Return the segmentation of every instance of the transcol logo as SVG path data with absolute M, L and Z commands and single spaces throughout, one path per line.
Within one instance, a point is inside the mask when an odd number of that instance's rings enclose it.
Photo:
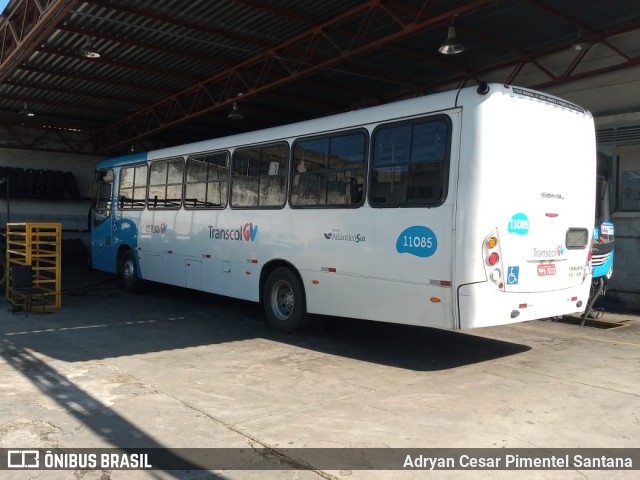
M 565 247 L 560 244 L 557 248 L 553 249 L 541 249 L 533 248 L 533 256 L 536 258 L 554 258 L 563 256 L 565 252 Z
M 254 225 L 253 223 L 247 223 L 236 229 L 232 229 L 214 228 L 213 226 L 209 226 L 209 233 L 210 239 L 225 240 L 240 241 L 244 239 L 246 241 L 255 241 L 258 230 L 258 225 Z
M 163 223 L 159 224 L 154 224 L 146 225 L 145 228 L 146 233 L 156 234 L 160 234 L 164 235 L 166 233 L 167 229 L 167 225 L 166 223 Z
M 243 235 L 244 239 L 247 241 L 254 241 L 256 237 L 258 229 L 258 225 L 255 225 L 255 226 L 251 223 L 247 223 L 242 226 Z

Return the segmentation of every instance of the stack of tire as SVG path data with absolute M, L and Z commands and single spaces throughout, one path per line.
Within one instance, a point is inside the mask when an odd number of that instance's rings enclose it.
M 72 172 L 67 172 L 50 170 L 15 167 L 0 167 L 0 180 L 6 180 L 0 184 L 0 195 L 5 196 L 8 190 L 10 197 L 21 197 L 41 199 L 62 199 L 66 197 L 76 200 L 80 198 L 79 190 L 75 177 Z

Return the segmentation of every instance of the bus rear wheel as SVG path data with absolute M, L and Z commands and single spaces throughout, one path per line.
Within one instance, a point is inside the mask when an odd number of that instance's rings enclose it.
M 119 271 L 123 286 L 126 291 L 132 293 L 139 291 L 141 283 L 137 270 L 137 265 L 134 257 L 132 251 L 126 251 L 121 258 Z
M 306 324 L 306 310 L 304 292 L 302 285 L 298 277 L 289 268 L 283 267 L 279 267 L 269 274 L 264 286 L 263 297 L 263 303 L 267 321 L 271 327 L 278 331 L 285 333 L 290 333 L 305 326 Z

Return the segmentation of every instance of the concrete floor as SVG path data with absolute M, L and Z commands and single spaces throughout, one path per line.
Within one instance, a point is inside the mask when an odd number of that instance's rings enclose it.
M 260 305 L 155 285 L 138 295 L 125 294 L 107 275 L 77 271 L 65 273 L 65 290 L 60 311 L 44 315 L 12 315 L 7 307 L 0 310 L 0 448 L 109 447 L 222 447 L 287 449 L 296 447 L 531 448 L 640 447 L 640 316 L 606 313 L 602 320 L 619 324 L 616 328 L 581 327 L 573 322 L 539 321 L 473 330 L 463 333 L 341 319 L 316 318 L 311 330 L 293 335 L 276 334 L 265 325 Z M 317 470 L 273 471 L 60 471 L 0 472 L 0 478 L 116 480 L 159 478 L 288 479 L 485 478 L 594 479 L 637 478 L 638 471 L 377 471 Z

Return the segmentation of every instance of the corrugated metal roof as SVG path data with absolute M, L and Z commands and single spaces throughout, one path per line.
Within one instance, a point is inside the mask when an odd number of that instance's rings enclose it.
M 366 0 L 280 1 L 236 0 L 139 0 L 135 2 L 120 0 L 11 0 L 0 21 L 0 138 L 15 136 L 14 124 L 41 130 L 55 129 L 58 135 L 77 135 L 77 129 L 94 139 L 82 147 L 88 153 L 120 153 L 134 143 L 142 148 L 157 147 L 296 121 L 474 82 L 481 78 L 542 88 L 616 70 L 639 67 L 640 13 L 636 1 L 585 2 L 580 0 Z M 456 56 L 443 56 L 437 51 L 452 20 L 467 50 Z M 240 123 L 225 118 L 233 100 L 239 100 L 247 118 Z M 101 58 L 89 59 L 79 53 L 89 38 Z M 36 116 L 27 120 L 17 115 L 26 103 Z M 580 40 L 593 48 L 583 53 L 569 48 Z

